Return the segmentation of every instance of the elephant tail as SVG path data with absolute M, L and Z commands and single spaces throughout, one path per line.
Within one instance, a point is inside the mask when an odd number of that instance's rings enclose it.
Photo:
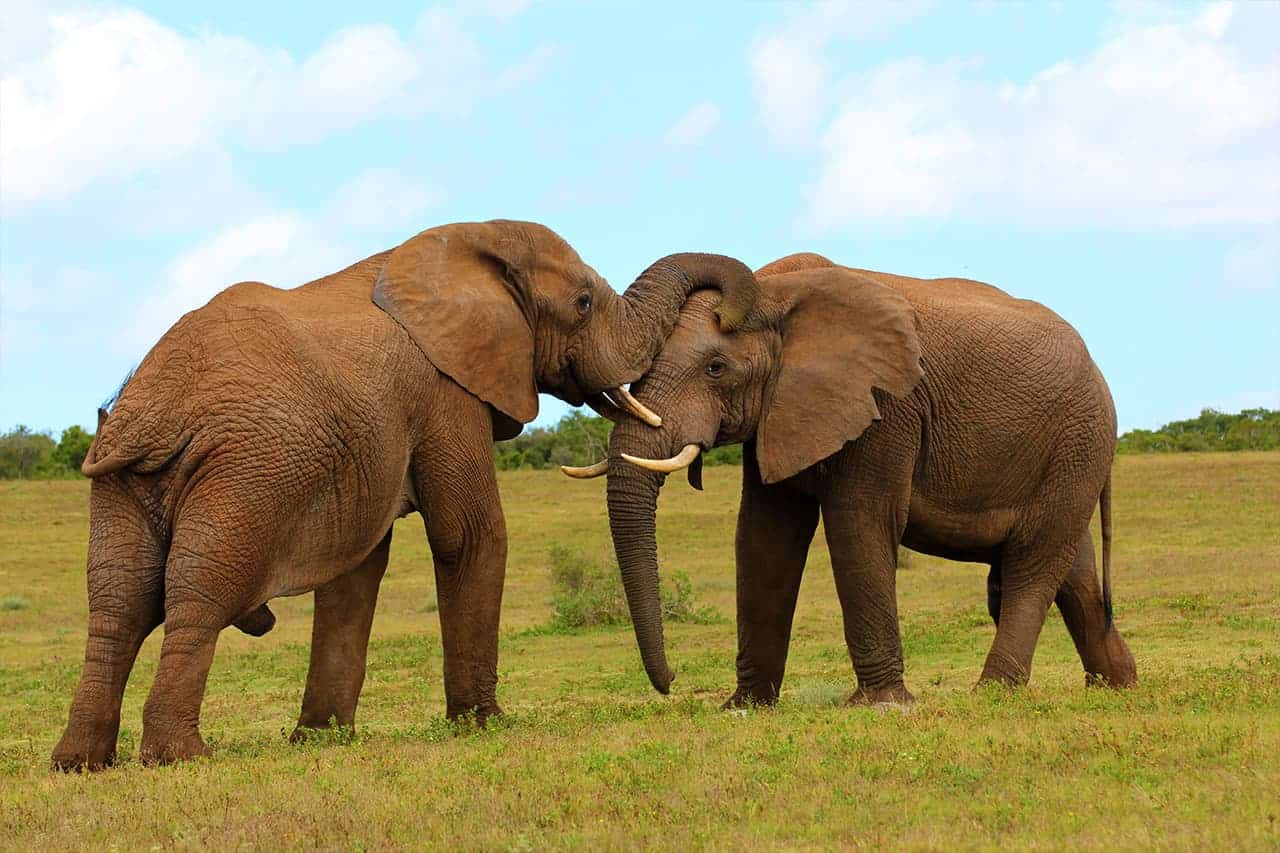
M 1102 544 L 1102 595 L 1107 629 L 1111 627 L 1113 620 L 1113 614 L 1111 584 L 1111 548 L 1112 536 L 1111 513 L 1111 473 L 1108 472 L 1107 478 L 1103 486 L 1099 501 Z
M 148 423 L 154 418 L 133 418 L 117 409 L 109 414 L 105 409 L 99 409 L 98 429 L 81 468 L 82 475 L 91 478 L 105 476 L 128 468 L 141 473 L 152 473 L 164 467 L 185 450 L 191 439 L 190 432 L 180 433 L 168 421 L 170 417 L 162 416 L 160 425 Z M 173 440 L 155 440 L 153 434 L 165 435 L 177 433 Z

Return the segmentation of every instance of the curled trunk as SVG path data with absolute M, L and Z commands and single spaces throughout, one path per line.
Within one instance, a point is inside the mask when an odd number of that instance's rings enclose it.
M 657 497 L 665 475 L 643 470 L 612 455 L 609 464 L 607 499 L 611 532 L 621 572 L 621 576 L 643 664 L 653 686 L 660 693 L 667 694 L 674 675 L 667 661 L 664 642 L 655 531 Z
M 602 353 L 602 377 L 587 377 L 589 384 L 610 388 L 636 380 L 646 371 L 675 325 L 679 311 L 690 294 L 699 289 L 718 289 L 723 296 L 718 312 L 722 326 L 726 331 L 739 327 L 755 304 L 758 296 L 758 284 L 751 270 L 743 263 L 727 256 L 697 253 L 681 253 L 666 256 L 651 264 L 608 309 L 614 316 L 611 326 L 618 334 L 616 353 L 612 356 Z

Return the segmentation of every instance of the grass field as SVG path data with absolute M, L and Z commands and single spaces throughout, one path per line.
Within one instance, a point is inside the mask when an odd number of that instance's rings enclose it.
M 482 848 L 779 846 L 1280 848 L 1280 452 L 1120 457 L 1114 470 L 1116 618 L 1137 659 L 1142 685 L 1126 693 L 1084 688 L 1080 664 L 1055 610 L 1041 638 L 1031 687 L 1017 692 L 972 690 L 994 631 L 985 613 L 985 568 L 915 556 L 898 577 L 908 683 L 919 703 L 908 713 L 844 708 L 839 701 L 853 686 L 825 545 L 818 535 L 803 586 L 783 701 L 777 709 L 737 715 L 716 710 L 734 686 L 732 534 L 738 495 L 737 469 L 708 468 L 702 495 L 673 477 L 659 507 L 663 568 L 689 572 L 700 600 L 724 613 L 725 622 L 668 626 L 669 650 L 678 675 L 670 698 L 651 691 L 628 627 L 568 634 L 531 631 L 549 620 L 547 552 L 557 544 L 609 557 L 602 481 L 570 482 L 552 472 L 512 472 L 501 476 L 511 547 L 504 607 L 499 698 L 508 715 L 481 732 L 444 724 L 439 633 L 429 556 L 417 517 L 399 522 L 376 620 L 356 736 L 293 747 L 284 741 L 299 708 L 307 661 L 311 597 L 275 602 L 278 626 L 262 640 L 227 631 L 220 642 L 202 717 L 214 757 L 170 768 L 145 769 L 136 762 L 142 704 L 155 671 L 160 631 L 144 647 L 125 698 L 120 767 L 97 775 L 54 775 L 46 768 L 80 670 L 86 618 L 84 583 L 88 485 L 83 482 L 0 482 L 0 846 L 261 846 L 367 848 L 394 845 Z

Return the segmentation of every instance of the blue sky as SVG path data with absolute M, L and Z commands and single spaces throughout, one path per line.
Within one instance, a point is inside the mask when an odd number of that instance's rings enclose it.
M 1113 388 L 1122 430 L 1193 415 L 1202 408 L 1280 404 L 1280 4 L 892 3 L 581 3 L 499 0 L 424 5 L 400 3 L 314 4 L 37 3 L 7 1 L 0 24 L 0 427 L 93 425 L 95 408 L 176 318 L 238 279 L 295 286 L 444 222 L 500 217 L 539 220 L 557 231 L 620 290 L 651 260 L 675 250 L 721 251 L 755 266 L 792 251 L 818 251 L 846 264 L 922 276 L 960 275 L 985 280 L 1054 308 L 1079 329 Z M 544 397 L 539 424 L 556 420 L 567 407 Z

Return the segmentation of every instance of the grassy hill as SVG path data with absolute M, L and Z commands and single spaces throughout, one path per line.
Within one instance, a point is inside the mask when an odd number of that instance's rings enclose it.
M 215 757 L 170 768 L 146 769 L 135 763 L 142 704 L 156 668 L 160 631 L 145 644 L 125 698 L 121 768 L 91 776 L 52 775 L 46 767 L 80 670 L 86 617 L 84 585 L 88 483 L 72 481 L 0 482 L 0 845 L 23 849 L 57 846 L 375 847 L 387 844 L 472 848 L 781 846 L 1277 848 L 1280 839 L 1280 453 L 1122 455 L 1114 469 L 1116 617 L 1137 659 L 1142 684 L 1125 694 L 1086 688 L 1070 639 L 1055 610 L 1042 634 L 1031 687 L 1016 693 L 971 690 L 994 631 L 985 614 L 985 569 L 915 555 L 898 577 L 908 683 L 920 701 L 908 714 L 843 708 L 838 702 L 853 686 L 825 545 L 819 533 L 804 581 L 782 706 L 735 716 L 716 710 L 732 688 L 734 649 L 732 540 L 740 473 L 730 466 L 706 470 L 706 493 L 694 493 L 677 477 L 663 490 L 659 535 L 665 572 L 687 571 L 697 598 L 731 620 L 669 626 L 669 647 L 678 676 L 669 698 L 648 687 L 629 627 L 537 631 L 551 621 L 549 553 L 554 546 L 603 560 L 610 557 L 602 481 L 571 482 L 550 471 L 511 471 L 500 476 L 512 544 L 504 609 L 499 698 L 509 715 L 483 732 L 446 726 L 432 572 L 419 519 L 399 522 L 378 612 L 356 736 L 297 747 L 285 743 L 300 704 L 308 652 L 311 596 L 277 602 L 278 628 L 262 640 L 225 632 L 209 683 L 202 725 Z

